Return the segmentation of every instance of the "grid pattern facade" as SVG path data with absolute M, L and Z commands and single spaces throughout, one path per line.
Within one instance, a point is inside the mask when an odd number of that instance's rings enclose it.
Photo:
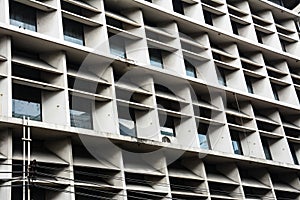
M 51 200 L 66 199 L 74 200 L 99 199 L 171 199 L 178 200 L 201 199 L 300 199 L 300 175 L 299 171 L 300 147 L 300 71 L 299 14 L 278 4 L 282 1 L 252 0 L 66 0 L 0 0 L 0 7 L 0 118 L 0 198 L 17 200 L 22 198 L 22 132 L 31 132 L 31 159 L 37 162 L 34 173 L 29 179 L 31 199 Z

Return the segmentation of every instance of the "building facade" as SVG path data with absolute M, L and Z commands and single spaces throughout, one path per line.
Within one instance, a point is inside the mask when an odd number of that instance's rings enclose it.
M 237 0 L 0 0 L 0 27 L 0 199 L 69 200 L 108 199 L 168 199 L 181 200 L 254 199 L 275 200 L 300 199 L 300 102 L 300 35 L 297 1 Z

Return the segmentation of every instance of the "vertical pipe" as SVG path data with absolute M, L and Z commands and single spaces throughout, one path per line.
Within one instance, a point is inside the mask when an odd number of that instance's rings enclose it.
M 28 138 L 28 143 L 27 147 L 28 147 L 27 153 L 28 159 L 27 157 L 28 172 L 28 176 L 29 174 L 29 170 L 31 155 L 31 138 L 30 127 L 28 123 L 27 126 L 27 133 L 28 137 L 27 140 Z M 30 200 L 30 187 L 28 184 L 28 200 Z M 30 119 L 28 116 L 27 120 L 27 124 L 30 120 Z
M 22 158 L 23 164 L 22 176 L 23 182 L 22 180 L 23 184 L 23 200 L 26 200 L 26 174 L 25 175 L 26 171 L 26 165 L 25 167 L 26 163 L 26 138 L 25 140 L 26 135 L 25 118 L 25 116 L 23 116 L 23 139 L 22 137 L 23 145 L 23 160 Z

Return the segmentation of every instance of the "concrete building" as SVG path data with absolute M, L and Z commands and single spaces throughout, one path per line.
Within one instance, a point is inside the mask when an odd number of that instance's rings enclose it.
M 25 199 L 46 200 L 129 199 L 168 199 L 181 200 L 254 199 L 275 200 L 300 199 L 300 102 L 300 54 L 298 1 L 264 0 L 0 0 L 0 9 L 0 198 L 16 200 Z

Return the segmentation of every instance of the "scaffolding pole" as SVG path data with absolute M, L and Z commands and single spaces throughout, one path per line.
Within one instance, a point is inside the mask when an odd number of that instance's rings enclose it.
M 23 160 L 22 158 L 23 164 L 22 176 L 23 180 L 22 182 L 23 184 L 23 200 L 26 200 L 26 187 L 27 189 L 27 200 L 30 200 L 30 196 L 29 175 L 30 162 L 31 156 L 30 158 L 31 152 L 31 139 L 30 128 L 29 123 L 28 125 L 30 119 L 28 118 L 26 119 L 24 115 L 23 118 L 23 135 L 22 139 L 23 145 Z M 27 161 L 27 169 L 26 166 L 26 159 Z M 27 154 L 27 159 L 26 157 Z M 26 147 L 27 145 L 27 148 Z M 27 153 L 26 151 L 27 150 Z
M 26 200 L 26 129 L 25 120 L 25 116 L 23 116 L 23 135 L 22 139 L 23 145 L 23 160 L 22 158 L 23 164 L 22 162 L 23 166 L 22 174 L 23 192 L 23 200 Z

